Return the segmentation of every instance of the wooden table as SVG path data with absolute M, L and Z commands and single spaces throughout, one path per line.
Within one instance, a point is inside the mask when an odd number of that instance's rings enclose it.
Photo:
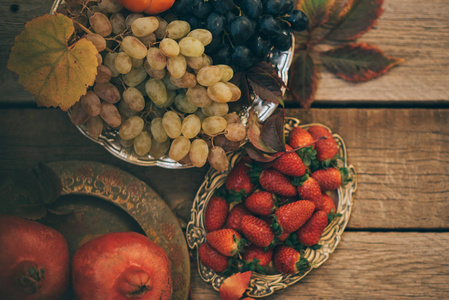
M 328 125 L 346 141 L 349 159 L 358 172 L 358 189 L 355 195 L 355 204 L 349 224 L 336 251 L 324 265 L 307 276 L 299 283 L 266 299 L 307 299 L 326 298 L 338 299 L 449 298 L 449 140 L 449 2 L 445 0 L 384 0 L 385 11 L 374 29 L 363 36 L 362 41 L 378 45 L 387 55 L 405 58 L 406 62 L 378 79 L 362 84 L 349 84 L 328 73 L 322 73 L 316 101 L 309 112 L 299 109 L 292 103 L 288 103 L 287 115 L 299 118 L 303 123 L 318 122 Z M 7 178 L 14 170 L 33 167 L 36 163 L 72 159 L 93 160 L 118 166 L 148 183 L 184 221 L 190 218 L 190 204 L 208 168 L 175 170 L 130 165 L 112 156 L 100 146 L 93 143 L 79 133 L 62 111 L 54 109 L 40 109 L 35 107 L 34 100 L 17 82 L 17 76 L 6 70 L 5 66 L 14 37 L 22 30 L 26 21 L 48 12 L 53 0 L 2 0 L 0 4 L 0 150 L 0 179 Z M 192 299 L 219 299 L 218 295 L 209 285 L 202 282 L 192 260 Z

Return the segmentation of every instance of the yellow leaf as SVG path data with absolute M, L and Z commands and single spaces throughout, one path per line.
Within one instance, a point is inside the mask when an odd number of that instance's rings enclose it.
M 17 36 L 8 61 L 7 68 L 19 75 L 18 82 L 23 85 L 25 89 L 34 95 L 39 106 L 54 107 L 58 106 L 65 111 L 78 101 L 81 96 L 85 94 L 88 86 L 93 85 L 97 72 L 98 62 L 96 56 L 98 52 L 93 44 L 85 39 L 81 39 L 72 45 L 68 45 L 68 41 L 74 32 L 74 27 L 71 19 L 61 14 L 55 15 L 45 15 L 34 19 L 27 23 L 23 32 Z

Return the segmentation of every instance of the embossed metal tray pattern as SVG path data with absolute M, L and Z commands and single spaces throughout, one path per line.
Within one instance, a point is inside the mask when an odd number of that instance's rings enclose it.
M 340 188 L 331 195 L 336 201 L 337 211 L 343 215 L 334 219 L 325 229 L 319 242 L 321 248 L 317 250 L 311 250 L 309 247 L 305 252 L 305 256 L 312 266 L 305 274 L 285 275 L 279 274 L 269 275 L 265 275 L 254 272 L 251 278 L 247 295 L 251 297 L 264 297 L 270 295 L 278 290 L 286 288 L 302 279 L 312 270 L 321 266 L 335 250 L 340 240 L 349 219 L 353 205 L 353 194 L 356 190 L 357 186 L 356 172 L 353 166 L 347 164 L 347 154 L 346 147 L 343 140 L 339 135 L 334 133 L 333 135 L 336 140 L 339 147 L 339 155 L 342 159 L 341 164 L 348 168 L 349 172 L 353 179 L 350 183 Z M 186 232 L 186 236 L 188 245 L 191 250 L 197 250 L 199 246 L 205 242 L 206 231 L 204 225 L 204 213 L 207 206 L 208 202 L 214 194 L 224 183 L 229 172 L 242 155 L 242 151 L 238 151 L 230 156 L 230 166 L 227 172 L 221 173 L 211 168 L 205 176 L 205 180 L 199 189 L 195 197 L 191 213 L 191 220 L 188 224 Z M 198 256 L 198 251 L 195 251 L 197 256 L 198 265 L 197 266 L 200 277 L 206 282 L 211 284 L 214 289 L 218 291 L 221 284 L 225 278 L 221 276 L 202 264 Z M 293 127 L 300 126 L 306 129 L 313 125 L 318 125 L 323 126 L 330 130 L 328 127 L 318 123 L 303 125 L 299 125 L 299 120 L 292 118 L 286 118 L 285 133 L 289 133 Z

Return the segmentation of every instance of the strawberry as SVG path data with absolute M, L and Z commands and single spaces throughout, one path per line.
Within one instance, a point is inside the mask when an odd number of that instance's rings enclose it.
M 325 169 L 321 169 L 314 172 L 311 175 L 318 183 L 322 191 L 331 191 L 336 189 L 341 186 L 342 182 L 342 177 L 340 172 L 338 169 L 330 167 L 331 168 Z
M 288 143 L 292 148 L 296 148 L 305 146 L 310 144 L 313 143 L 314 139 L 308 131 L 300 127 L 294 127 L 290 133 Z M 310 145 L 314 148 L 314 144 Z
M 304 181 L 303 181 L 301 185 L 297 187 L 298 193 L 301 199 L 306 200 L 308 200 L 314 203 L 317 210 L 320 210 L 322 207 L 322 195 L 320 187 L 318 183 L 314 178 L 306 176 L 308 178 Z
M 241 225 L 241 220 L 243 216 L 251 214 L 249 210 L 245 207 L 243 203 L 239 203 L 232 208 L 228 215 L 226 222 L 225 227 L 231 229 L 241 232 L 240 223 Z
M 198 249 L 198 251 L 199 257 L 203 264 L 216 272 L 222 272 L 224 271 L 229 267 L 228 258 L 220 253 L 213 248 L 206 242 L 206 243 L 201 244 Z
M 249 196 L 249 197 L 245 199 L 245 206 L 252 212 L 258 215 L 267 216 L 271 215 L 275 208 L 274 200 L 274 196 L 272 193 L 264 191 L 257 191 Z
M 290 233 L 286 232 L 283 233 L 279 236 L 277 237 L 278 241 L 283 242 L 289 237 Z
M 207 232 L 215 231 L 223 227 L 227 217 L 229 209 L 229 205 L 225 199 L 217 196 L 215 196 L 210 199 L 205 212 L 205 228 Z
M 300 243 L 307 246 L 312 246 L 317 244 L 324 230 L 328 224 L 328 218 L 327 214 L 323 211 L 316 211 L 313 215 L 304 225 L 304 226 L 297 231 L 297 237 Z
M 259 183 L 261 184 L 262 188 L 269 192 L 272 192 L 278 195 L 289 197 L 294 197 L 297 193 L 296 189 L 290 181 L 288 177 L 274 169 L 270 168 L 262 171 L 259 178 Z
M 322 196 L 323 204 L 321 209 L 319 209 L 327 214 L 329 214 L 336 211 L 335 205 L 332 198 L 326 194 L 323 193 Z
M 276 248 L 273 255 L 273 263 L 276 269 L 280 272 L 284 274 L 290 274 L 303 273 L 308 270 L 310 266 L 306 258 L 301 258 L 300 253 L 293 248 L 285 245 L 281 245 Z
M 326 128 L 319 126 L 312 126 L 307 130 L 315 140 L 323 136 L 327 137 L 327 139 L 323 139 L 315 143 L 315 149 L 317 152 L 316 159 L 321 162 L 332 159 L 338 152 L 338 147 L 336 142 L 334 138 L 330 132 Z
M 240 234 L 236 231 L 232 229 L 222 229 L 207 233 L 206 238 L 207 242 L 216 250 L 222 254 L 229 257 L 233 256 L 240 252 L 243 248 L 245 244 L 245 240 L 242 239 Z
M 296 152 L 292 152 L 286 153 L 293 150 L 290 146 L 286 144 L 286 152 L 280 152 L 275 155 L 280 157 L 275 162 L 272 166 L 273 168 L 286 175 L 293 177 L 299 177 L 304 175 L 306 171 L 306 167 L 301 159 Z
M 271 228 L 269 223 L 254 216 L 250 215 L 247 215 L 242 218 L 241 225 L 242 232 L 249 241 L 255 245 L 261 247 L 268 247 L 274 239 L 275 235 Z
M 249 194 L 253 191 L 254 186 L 249 177 L 248 172 L 251 168 L 245 165 L 251 163 L 251 159 L 248 157 L 244 157 L 236 164 L 230 172 L 226 180 L 225 186 L 228 191 L 234 194 L 238 198 L 238 202 L 242 201 L 241 200 L 241 195 L 245 196 Z
M 252 263 L 255 259 L 259 261 L 256 263 L 262 267 L 266 267 L 270 262 L 272 257 L 273 251 L 273 249 L 269 249 L 266 251 L 262 248 L 255 245 L 250 245 L 250 246 L 246 248 L 244 253 L 242 255 L 243 260 L 248 264 Z
M 278 236 L 284 233 L 289 233 L 293 232 L 297 230 L 311 217 L 314 210 L 315 210 L 315 206 L 313 202 L 305 200 L 301 200 L 288 204 L 282 206 L 277 209 L 274 215 L 274 222 L 273 227 Z

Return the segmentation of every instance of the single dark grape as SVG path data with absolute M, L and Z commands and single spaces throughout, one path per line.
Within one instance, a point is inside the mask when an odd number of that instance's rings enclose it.
M 248 18 L 253 19 L 257 19 L 261 15 L 263 10 L 263 6 L 261 0 L 242 0 L 240 4 L 240 7 Z
M 254 55 L 248 47 L 241 45 L 234 48 L 234 52 L 232 54 L 232 63 L 237 66 L 238 66 L 242 69 L 246 69 L 252 66 L 255 61 L 255 59 Z
M 199 0 L 192 0 L 192 11 L 194 15 L 201 19 L 206 19 L 213 10 L 213 7 L 211 3 L 209 1 Z
M 221 14 L 214 12 L 213 12 L 207 17 L 206 22 L 206 29 L 207 29 L 211 32 L 213 36 L 216 36 L 222 33 L 225 25 L 225 17 Z
M 299 10 L 293 10 L 290 15 L 286 17 L 286 20 L 291 24 L 291 28 L 296 31 L 302 31 L 307 29 L 309 25 L 309 21 L 307 15 L 303 12 Z
M 191 15 L 192 13 L 192 0 L 176 0 L 171 8 L 171 10 L 173 13 L 179 17 Z
M 295 1 L 293 0 L 284 0 L 283 3 L 282 8 L 280 14 L 283 15 L 290 13 L 294 8 L 295 4 Z
M 232 48 L 227 44 L 225 44 L 216 51 L 210 54 L 214 65 L 218 64 L 222 64 L 229 65 L 231 62 Z
M 271 15 L 265 14 L 258 20 L 259 30 L 261 32 L 270 38 L 277 35 L 281 32 L 282 28 L 280 21 L 275 18 Z
M 195 16 L 192 16 L 186 20 L 190 25 L 191 26 L 191 30 L 202 28 L 204 27 L 203 22 L 201 19 Z
M 208 44 L 205 48 L 205 52 L 208 54 L 212 54 L 223 46 L 223 34 L 219 34 L 219 35 L 213 37 L 213 38 L 210 44 Z
M 274 47 L 281 51 L 285 51 L 289 50 L 292 46 L 292 41 L 293 43 L 291 32 L 287 29 L 282 29 L 280 33 L 277 35 L 271 38 L 271 41 Z
M 265 59 L 268 55 L 269 54 L 272 47 L 271 41 L 267 38 L 262 35 L 257 35 L 250 39 L 248 43 L 248 46 L 250 49 L 257 57 Z
M 234 40 L 237 44 L 242 44 L 244 43 L 250 38 L 254 31 L 254 27 L 253 25 L 247 17 L 241 16 L 237 16 L 239 17 L 236 17 L 231 25 L 231 35 Z
M 236 17 L 236 16 L 233 12 L 229 12 L 225 15 L 226 21 L 226 26 L 225 26 L 227 31 L 230 32 L 231 30 L 231 25 L 235 19 Z
M 234 1 L 232 0 L 214 0 L 212 3 L 215 11 L 216 11 L 222 14 L 225 14 L 233 10 L 234 6 Z

